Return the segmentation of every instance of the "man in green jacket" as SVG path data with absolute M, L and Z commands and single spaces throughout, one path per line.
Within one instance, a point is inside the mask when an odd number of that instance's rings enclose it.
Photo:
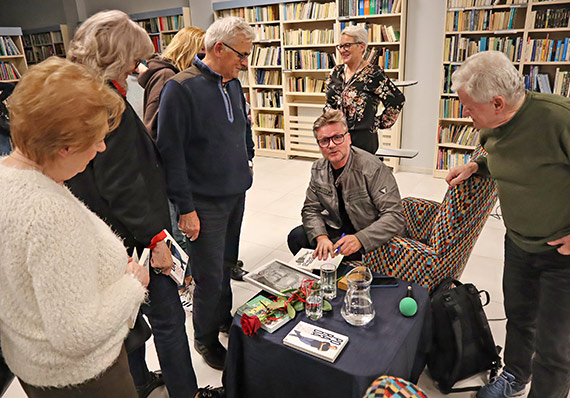
M 525 91 L 523 78 L 504 54 L 493 50 L 470 56 L 452 76 L 453 86 L 463 106 L 463 116 L 471 116 L 475 128 L 480 129 L 481 144 L 489 155 L 452 169 L 445 180 L 452 186 L 459 184 L 473 174 L 490 175 L 496 180 L 506 229 L 503 286 L 505 312 L 508 320 L 506 328 L 505 367 L 501 375 L 494 378 L 478 392 L 477 398 L 513 397 L 522 395 L 532 376 L 532 384 L 528 398 L 567 398 L 570 388 L 570 207 L 568 203 L 570 196 L 570 99 L 556 95 Z

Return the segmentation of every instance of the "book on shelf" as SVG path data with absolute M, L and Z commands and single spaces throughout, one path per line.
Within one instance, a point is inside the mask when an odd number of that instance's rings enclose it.
M 237 316 L 245 314 L 249 316 L 256 316 L 261 319 L 262 316 L 267 312 L 269 307 L 274 302 L 262 294 L 259 294 L 239 307 L 236 311 Z M 286 313 L 265 318 L 261 323 L 261 328 L 267 332 L 272 333 L 291 320 L 291 319 L 287 313 Z
M 322 265 L 326 263 L 333 263 L 337 269 L 344 256 L 339 254 L 334 257 L 329 256 L 324 260 L 320 260 L 317 258 L 313 258 L 314 249 L 310 249 L 302 248 L 289 263 L 291 265 L 309 271 L 315 270 L 319 270 Z
M 20 51 L 10 36 L 0 36 L 0 56 L 8 56 L 21 55 Z
M 283 292 L 292 289 L 298 289 L 304 280 L 309 280 L 320 281 L 319 277 L 303 269 L 299 268 L 278 260 L 272 260 L 254 272 L 251 272 L 244 276 L 244 281 L 248 282 L 276 296 L 285 296 Z
M 8 62 L 0 61 L 0 80 L 17 80 L 21 78 L 21 75 L 17 68 L 12 63 Z
M 349 341 L 349 337 L 333 331 L 301 321 L 283 338 L 283 343 L 288 346 L 325 360 L 329 362 L 334 362 Z

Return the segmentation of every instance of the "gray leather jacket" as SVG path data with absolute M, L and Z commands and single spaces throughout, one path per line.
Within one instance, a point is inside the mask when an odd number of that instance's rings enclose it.
M 399 191 L 391 170 L 375 156 L 356 147 L 352 147 L 347 164 L 337 180 L 337 184 L 341 184 L 343 198 L 348 216 L 357 231 L 356 236 L 367 253 L 379 247 L 395 235 L 403 233 L 405 221 Z M 310 181 L 302 211 L 302 219 L 308 238 L 312 242 L 320 235 L 328 235 L 324 224 L 336 229 L 341 229 L 338 197 L 330 162 L 323 158 L 315 162 L 312 167 Z

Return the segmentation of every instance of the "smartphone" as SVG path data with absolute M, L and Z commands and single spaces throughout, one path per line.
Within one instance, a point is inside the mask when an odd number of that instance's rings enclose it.
M 381 275 L 383 276 L 377 276 L 375 275 L 371 283 L 371 287 L 396 287 L 399 285 L 398 281 L 395 277 L 387 276 Z

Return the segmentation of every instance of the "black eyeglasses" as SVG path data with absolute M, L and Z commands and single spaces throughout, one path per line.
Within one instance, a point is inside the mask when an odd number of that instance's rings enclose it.
M 324 148 L 328 147 L 330 145 L 330 141 L 332 141 L 335 145 L 339 145 L 343 143 L 345 139 L 345 135 L 348 134 L 348 130 L 347 132 L 333 136 L 328 138 L 324 138 L 319 140 L 317 140 L 319 147 Z
M 142 62 L 142 60 L 141 59 L 137 59 L 136 61 L 135 59 L 135 65 L 134 69 L 136 70 Z
M 245 53 L 245 54 L 238 51 L 233 48 L 225 43 L 222 42 L 223 45 L 231 50 L 237 54 L 241 62 L 247 59 L 250 55 L 249 53 Z
M 362 42 L 349 42 L 351 43 L 340 44 L 336 46 L 339 51 L 342 50 L 347 50 L 354 45 L 362 44 Z

